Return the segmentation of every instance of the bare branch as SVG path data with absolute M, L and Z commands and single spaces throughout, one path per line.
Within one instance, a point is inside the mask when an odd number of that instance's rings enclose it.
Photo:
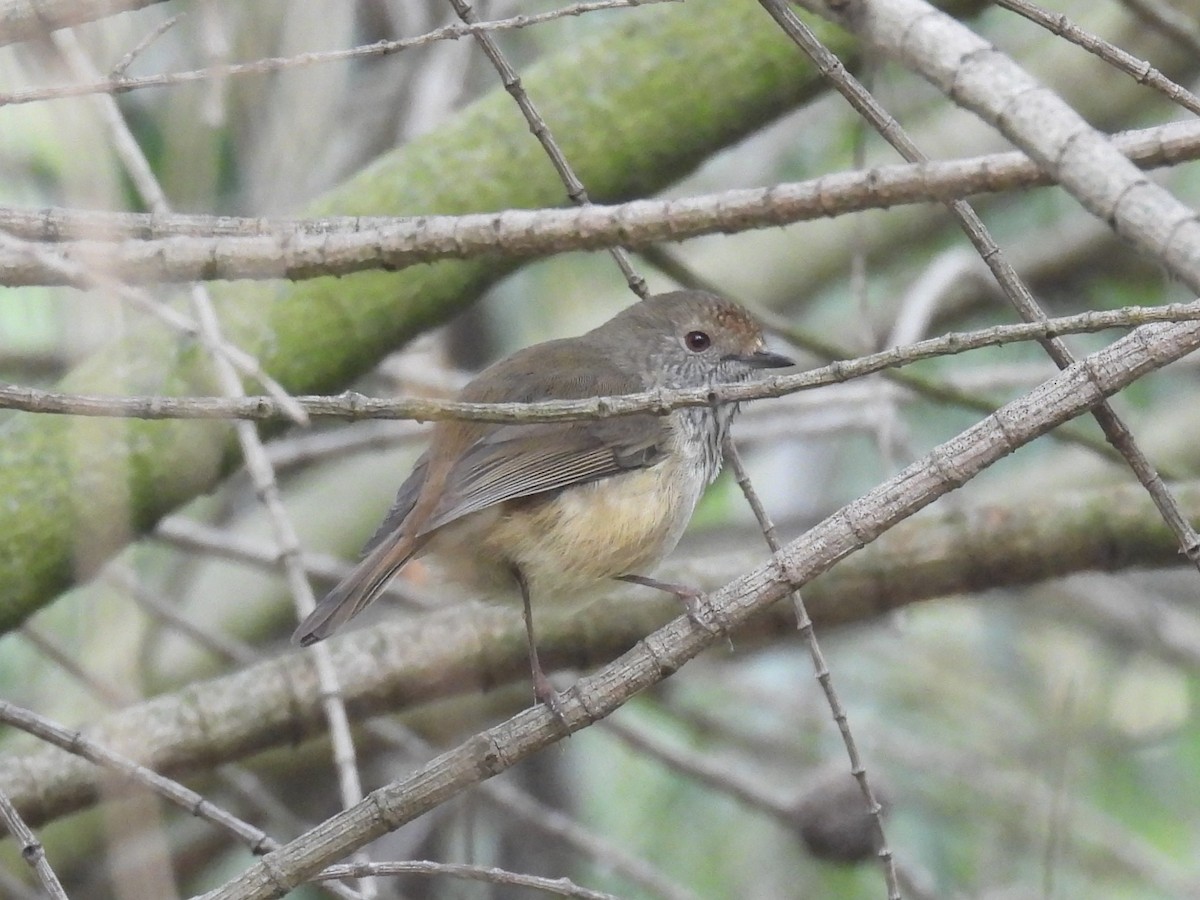
M 1145 60 L 1141 60 L 1124 50 L 1081 28 L 1063 14 L 1052 14 L 1027 0 L 994 0 L 998 5 L 1030 20 L 1053 33 L 1077 44 L 1141 83 L 1147 84 L 1181 106 L 1195 114 L 1200 114 L 1200 98 L 1180 85 L 1171 80 Z M 1195 52 L 1200 52 L 1199 42 Z
M 769 191 L 729 191 L 677 200 L 678 209 L 711 206 L 726 211 L 728 234 L 755 227 L 839 216 L 844 213 L 1053 184 L 1053 179 L 1023 153 L 1013 151 L 957 160 L 883 166 L 833 174 L 802 182 L 777 184 Z M 0 206 L 0 229 L 22 239 L 51 243 L 82 239 L 112 242 L 129 239 L 147 241 L 178 237 L 213 238 L 238 237 L 271 237 L 282 242 L 301 236 L 364 234 L 408 220 L 379 216 L 340 216 L 304 219 L 114 212 L 52 208 L 30 210 Z M 1139 166 L 1150 169 L 1200 159 L 1200 123 L 1181 121 L 1112 135 L 1113 145 Z M 600 207 L 635 227 L 647 200 Z M 424 216 L 419 221 L 436 229 L 453 228 L 453 222 L 462 222 L 464 232 L 484 227 L 483 221 L 474 226 L 470 215 L 457 217 Z M 528 239 L 535 242 L 544 231 L 569 230 L 565 224 L 541 226 L 531 221 Z M 538 218 L 571 214 L 556 207 L 527 212 Z M 756 205 L 771 211 L 772 219 L 753 219 Z M 663 212 L 664 219 L 676 218 L 675 213 Z M 495 227 L 496 220 L 489 215 L 486 221 Z M 681 237 L 697 236 L 685 231 Z
M 119 243 L 81 238 L 38 249 L 74 263 L 95 266 L 125 283 L 260 278 L 302 279 L 381 268 L 392 270 L 441 259 L 470 258 L 496 254 L 519 258 L 623 245 L 634 249 L 716 233 L 731 234 L 857 211 L 1053 183 L 1053 179 L 1021 153 L 1006 153 L 953 162 L 878 167 L 864 172 L 837 173 L 809 181 L 669 200 L 645 200 L 572 209 L 515 210 L 459 216 L 427 216 L 414 219 L 343 218 L 270 224 L 267 220 L 77 213 L 0 211 L 0 226 L 34 238 L 51 240 L 82 233 L 157 235 L 147 240 Z M 1174 123 L 1113 139 L 1143 166 L 1164 164 L 1200 157 L 1200 122 Z M 0 283 L 11 285 L 74 283 L 72 279 L 29 248 L 0 246 Z M 184 238 L 211 228 L 217 235 L 208 239 Z
M 526 403 L 480 403 L 422 398 L 376 399 L 349 391 L 335 397 L 301 396 L 291 398 L 312 417 L 413 419 L 423 421 L 451 419 L 494 422 L 541 422 L 609 417 L 647 411 L 663 414 L 678 408 L 777 397 L 872 374 L 879 371 L 928 359 L 1017 341 L 1155 322 L 1186 322 L 1200 319 L 1200 300 L 1157 307 L 1131 307 L 957 333 L 789 375 L 776 376 L 759 381 L 686 390 L 657 390 L 625 395 L 579 400 Z M 232 399 L 212 397 L 121 397 L 63 394 L 31 388 L 0 384 L 0 407 L 38 413 L 164 419 L 236 419 L 267 420 L 283 418 L 286 412 L 274 398 L 263 396 Z
M 48 860 L 43 846 L 31 829 L 24 822 L 6 794 L 0 791 L 0 824 L 3 824 L 20 849 L 21 855 L 33 869 L 47 896 L 55 900 L 70 900 Z
M 460 878 L 488 884 L 518 886 L 554 895 L 582 900 L 620 900 L 614 895 L 583 888 L 564 878 L 553 879 L 513 872 L 493 867 L 414 860 L 410 861 L 341 865 L 330 866 L 316 875 L 313 879 L 357 878 L 411 874 Z
M 136 44 L 109 70 L 109 79 L 121 78 L 131 64 L 156 41 L 172 28 L 185 16 L 184 12 L 172 16 L 164 20 L 151 30 Z
M 458 25 L 452 24 L 412 38 L 377 42 L 343 50 L 314 52 L 285 57 L 267 58 L 245 63 L 217 65 L 201 69 L 133 78 L 122 77 L 119 66 L 108 78 L 49 88 L 34 88 L 0 93 L 0 106 L 37 102 L 96 94 L 115 95 L 145 88 L 174 86 L 201 81 L 247 75 L 262 75 L 319 64 L 381 57 L 444 40 L 457 40 L 469 35 L 524 28 L 561 18 L 605 10 L 627 8 L 679 0 L 592 0 L 537 14 L 521 15 L 501 20 Z M 0 46 L 5 45 L 9 13 L 31 9 L 26 0 L 13 0 L 0 9 Z M 132 7 L 161 0 L 73 0 L 77 4 L 93 3 Z M 43 5 L 58 4 L 63 7 L 71 0 L 38 0 Z M 16 39 L 23 40 L 46 31 L 43 26 Z M 65 21 L 58 28 L 73 23 Z
M 242 821 L 189 789 L 84 736 L 81 732 L 69 729 L 44 717 L 0 699 L 0 721 L 26 732 L 69 753 L 110 770 L 148 788 L 191 814 L 212 824 L 233 836 L 255 853 L 261 853 L 279 845 L 259 829 Z

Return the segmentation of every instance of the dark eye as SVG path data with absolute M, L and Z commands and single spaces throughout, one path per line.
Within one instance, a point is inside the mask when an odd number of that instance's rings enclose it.
M 685 346 L 690 350 L 694 352 L 701 352 L 705 350 L 710 346 L 711 342 L 709 335 L 705 332 L 699 330 L 688 332 L 684 339 Z

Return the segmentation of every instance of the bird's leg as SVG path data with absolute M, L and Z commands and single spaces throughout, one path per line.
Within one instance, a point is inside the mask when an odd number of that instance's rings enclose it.
M 531 596 L 528 581 L 520 568 L 514 565 L 512 571 L 522 594 L 524 620 L 527 634 L 528 652 L 535 700 L 545 704 L 556 718 L 565 725 L 566 721 L 558 693 L 542 668 L 538 656 L 532 617 Z
M 682 602 L 689 620 L 699 627 L 710 632 L 720 632 L 720 628 L 714 629 L 712 625 L 705 621 L 702 614 L 704 610 L 701 602 L 704 592 L 688 586 L 670 582 L 666 582 L 640 575 L 627 574 L 616 577 L 619 580 L 659 590 L 671 594 Z

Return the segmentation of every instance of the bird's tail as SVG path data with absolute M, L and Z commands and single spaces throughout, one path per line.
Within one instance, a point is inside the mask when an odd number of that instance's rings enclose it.
M 381 594 L 391 579 L 419 548 L 417 542 L 398 535 L 393 539 L 383 541 L 373 548 L 338 585 L 325 596 L 294 632 L 292 640 L 302 646 L 308 646 L 327 637 L 343 624 L 363 610 Z

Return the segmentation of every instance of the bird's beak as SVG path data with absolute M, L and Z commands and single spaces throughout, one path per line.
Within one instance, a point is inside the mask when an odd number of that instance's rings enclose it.
M 768 351 L 758 351 L 748 354 L 730 354 L 726 359 L 739 362 L 753 369 L 778 368 L 796 366 L 795 361 L 786 356 Z

